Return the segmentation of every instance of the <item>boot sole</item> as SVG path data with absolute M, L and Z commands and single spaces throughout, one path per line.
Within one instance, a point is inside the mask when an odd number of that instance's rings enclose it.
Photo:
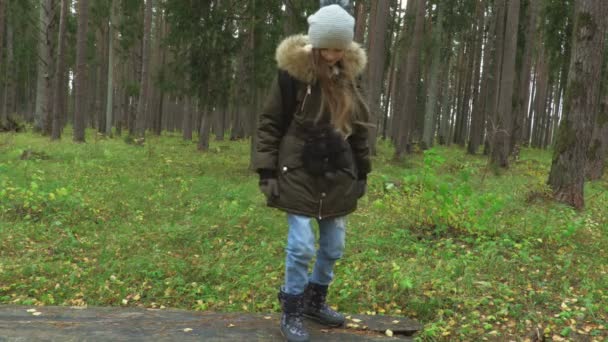
M 309 315 L 307 314 L 303 314 L 303 316 L 320 324 L 328 327 L 335 328 L 343 326 L 345 322 L 337 323 L 332 324 L 322 320 L 316 316 Z
M 285 341 L 290 342 L 295 341 L 293 340 L 289 340 L 289 339 L 285 334 L 281 328 L 280 330 L 281 334 L 285 340 Z M 306 340 L 302 340 L 299 342 L 310 342 L 310 338 Z

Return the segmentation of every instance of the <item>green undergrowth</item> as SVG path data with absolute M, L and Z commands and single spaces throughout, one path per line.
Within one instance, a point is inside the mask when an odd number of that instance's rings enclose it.
M 286 219 L 284 213 L 266 208 L 254 174 L 249 171 L 249 142 L 212 141 L 209 153 L 198 152 L 194 143 L 183 141 L 179 134 L 166 133 L 161 137 L 148 136 L 143 146 L 128 144 L 122 139 L 102 139 L 89 130 L 86 144 L 71 143 L 69 129 L 60 143 L 30 133 L 0 134 L 0 304 L 164 307 L 211 311 L 269 312 L 279 310 L 275 295 L 283 277 Z M 484 156 L 468 156 L 458 147 L 438 147 L 394 162 L 391 146 L 380 141 L 367 195 L 361 199 L 358 211 L 349 217 L 346 252 L 336 269 L 337 277 L 330 290 L 330 302 L 344 312 L 406 316 L 419 320 L 426 328 L 417 336 L 422 340 L 523 340 L 539 334 L 555 340 L 602 340 L 608 337 L 608 178 L 585 185 L 586 210 L 578 212 L 552 201 L 547 182 L 551 155 L 549 151 L 522 150 L 521 158 L 499 174 L 490 169 Z

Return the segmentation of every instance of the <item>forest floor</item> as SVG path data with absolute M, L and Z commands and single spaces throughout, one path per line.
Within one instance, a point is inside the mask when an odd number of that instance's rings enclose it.
M 275 295 L 283 277 L 286 219 L 284 213 L 266 208 L 254 174 L 249 169 L 249 142 L 213 141 L 209 153 L 198 153 L 195 144 L 169 132 L 161 137 L 148 136 L 144 146 L 128 145 L 122 138 L 102 139 L 89 130 L 86 144 L 71 143 L 71 131 L 67 130 L 61 143 L 30 133 L 0 134 L 0 304 L 171 308 L 228 313 L 237 312 L 260 313 L 280 311 Z M 349 217 L 346 254 L 336 267 L 336 276 L 328 299 L 341 311 L 355 314 L 407 316 L 424 324 L 419 340 L 472 340 L 531 341 L 540 339 L 602 341 L 608 337 L 608 176 L 585 187 L 586 209 L 579 212 L 551 201 L 546 183 L 552 153 L 526 148 L 509 169 L 494 173 L 483 156 L 468 156 L 459 147 L 439 147 L 395 162 L 388 144 L 380 143 L 367 195 L 361 199 L 359 211 Z

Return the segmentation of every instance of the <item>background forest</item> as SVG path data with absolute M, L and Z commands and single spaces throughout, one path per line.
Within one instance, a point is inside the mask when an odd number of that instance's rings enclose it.
M 279 309 L 274 299 L 280 278 L 283 242 L 269 238 L 284 234 L 284 217 L 265 208 L 253 174 L 248 170 L 257 117 L 276 71 L 274 50 L 283 37 L 307 31 L 306 17 L 318 9 L 317 0 L 0 0 L 0 140 L 0 303 L 48 305 L 115 305 L 164 306 L 203 310 L 266 312 Z M 370 177 L 370 191 L 353 217 L 348 254 L 338 272 L 343 272 L 331 295 L 342 310 L 410 316 L 426 324 L 420 339 L 483 338 L 523 340 L 601 340 L 608 337 L 608 180 L 604 170 L 608 151 L 608 56 L 605 52 L 608 24 L 608 2 L 598 0 L 353 0 L 352 12 L 356 20 L 356 40 L 368 51 L 369 65 L 363 81 L 376 127 L 373 131 L 374 171 Z

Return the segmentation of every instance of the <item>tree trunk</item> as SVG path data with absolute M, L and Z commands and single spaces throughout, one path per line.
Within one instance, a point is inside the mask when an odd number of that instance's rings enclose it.
M 60 139 L 62 127 L 61 116 L 61 105 L 65 93 L 63 81 L 63 74 L 67 71 L 65 70 L 66 28 L 69 13 L 68 12 L 71 5 L 71 0 L 61 0 L 60 7 L 60 18 L 57 45 L 56 64 L 54 80 L 54 95 L 52 117 L 52 134 L 51 139 L 56 140 Z
M 368 41 L 369 61 L 367 79 L 367 88 L 368 104 L 370 109 L 371 115 L 370 121 L 375 125 L 370 131 L 370 147 L 373 155 L 375 155 L 379 121 L 379 114 L 381 111 L 381 101 L 386 61 L 386 32 L 388 25 L 388 20 L 390 17 L 390 9 L 389 2 L 384 0 L 374 0 L 371 5 L 372 9 L 370 17 L 371 22 Z
M 76 70 L 74 83 L 75 87 L 75 101 L 74 124 L 74 129 L 73 138 L 75 142 L 85 142 L 85 114 L 88 95 L 86 90 L 87 82 L 86 74 L 87 70 L 86 51 L 86 44 L 88 25 L 89 0 L 78 0 L 78 9 L 77 16 L 78 20 L 77 37 Z
M 457 63 L 455 70 L 457 79 L 455 91 L 455 118 L 453 128 L 453 140 L 449 140 L 457 144 L 462 145 L 464 142 L 464 137 L 461 136 L 465 119 L 464 116 L 465 88 L 467 73 L 465 66 L 467 60 L 466 55 L 466 47 L 467 43 L 463 41 L 460 46 L 458 54 Z
M 506 23 L 504 53 L 502 64 L 501 79 L 501 86 L 498 104 L 498 109 L 497 130 L 494 135 L 491 158 L 491 163 L 496 166 L 506 168 L 509 166 L 510 142 L 510 135 L 512 131 L 512 120 L 513 102 L 514 84 L 515 64 L 516 60 L 518 27 L 519 22 L 520 0 L 510 0 L 508 10 Z
M 548 183 L 554 191 L 554 195 L 557 200 L 579 209 L 584 208 L 584 184 L 586 164 L 593 131 L 593 120 L 598 110 L 599 100 L 599 95 L 606 29 L 605 19 L 608 15 L 608 3 L 604 0 L 576 0 L 575 5 L 576 9 L 573 36 L 573 44 L 565 103 L 565 115 L 560 126 Z
M 109 41 L 108 34 L 109 32 L 107 22 L 104 26 L 103 23 L 98 31 L 97 29 L 97 42 L 98 50 L 97 55 L 98 57 L 96 83 L 95 81 L 96 91 L 94 106 L 94 113 L 96 113 L 97 125 L 97 129 L 100 134 L 105 134 L 106 126 L 106 113 L 105 106 L 107 103 L 108 76 L 109 64 L 108 57 L 109 59 Z
M 0 47 L 4 46 L 3 45 L 4 32 L 5 22 L 5 18 L 6 4 L 8 0 L 0 0 Z M 2 57 L 3 59 L 3 56 L 0 52 L 0 66 L 1 66 L 3 62 Z
M 536 23 L 540 9 L 540 5 L 539 1 L 530 1 L 529 4 L 530 7 L 526 14 L 527 18 L 525 38 L 525 43 L 521 69 L 518 73 L 519 81 L 517 100 L 516 107 L 514 111 L 513 129 L 511 136 L 511 151 L 520 151 L 514 147 L 520 144 L 524 141 L 524 133 L 525 121 L 530 103 L 530 82 L 532 70 L 532 60 L 534 44 L 537 44 L 536 37 Z
M 16 67 L 14 57 L 14 37 L 13 24 L 9 17 L 7 21 L 6 38 L 6 50 L 7 58 L 5 68 L 6 73 L 4 79 L 5 81 L 4 94 L 0 94 L 0 97 L 4 95 L 4 100 L 3 105 L 0 109 L 1 114 L 0 117 L 0 128 L 7 120 L 9 114 L 14 114 L 15 110 L 16 92 Z M 0 71 L 2 66 L 0 63 Z
M 405 74 L 403 78 L 403 89 L 402 94 L 404 98 L 403 103 L 399 117 L 398 133 L 395 155 L 396 159 L 401 159 L 410 148 L 410 135 L 414 125 L 417 103 L 417 96 L 420 71 L 419 69 L 420 61 L 420 47 L 422 42 L 426 4 L 426 0 L 417 0 L 415 8 L 415 23 L 414 34 L 412 42 L 408 49 L 407 58 L 404 59 L 406 65 L 401 65 L 405 70 Z
M 113 97 L 114 93 L 114 37 L 114 27 L 117 23 L 116 14 L 116 8 L 117 4 L 116 0 L 110 0 L 110 20 L 108 24 L 108 64 L 107 81 L 106 102 L 105 125 L 104 134 L 111 138 L 112 134 L 113 113 L 114 103 Z
M 442 50 L 442 46 L 444 45 L 443 30 L 444 7 L 442 4 L 438 4 L 438 13 L 437 22 L 432 31 L 432 61 L 430 69 L 430 81 L 428 95 L 427 99 L 423 137 L 423 148 L 431 148 L 434 144 L 436 121 L 438 114 L 436 111 L 438 99 L 439 85 L 439 71 L 441 62 Z
M 155 62 L 157 67 L 155 72 L 160 78 L 159 83 L 155 88 L 158 95 L 158 101 L 156 106 L 156 110 L 154 118 L 154 135 L 160 136 L 163 129 L 163 122 L 165 102 L 166 95 L 164 90 L 164 86 L 166 54 L 165 49 L 162 48 L 162 41 L 166 35 L 165 36 L 166 25 L 164 12 L 160 11 L 157 15 L 157 31 L 154 48 Z
M 450 125 L 449 121 L 450 113 L 450 79 L 449 75 L 450 71 L 450 64 L 452 60 L 452 54 L 448 49 L 447 54 L 447 59 L 442 65 L 440 74 L 442 75 L 441 88 L 441 118 L 439 126 L 438 141 L 440 145 L 449 145 L 450 142 L 449 137 L 449 129 Z M 448 37 L 447 42 L 451 41 Z
M 153 7 L 153 0 L 146 0 L 145 4 L 144 27 L 143 45 L 142 54 L 142 68 L 140 84 L 140 93 L 137 107 L 136 118 L 136 124 L 135 133 L 136 137 L 142 139 L 145 137 L 146 121 L 146 115 L 148 104 L 149 67 L 150 67 L 151 34 Z
M 525 124 L 524 126 L 525 130 L 523 134 L 523 139 L 526 147 L 531 145 L 532 126 L 533 118 L 533 109 L 534 109 L 533 105 L 536 94 L 536 85 L 537 83 L 536 70 L 533 70 L 532 74 L 531 87 L 529 97 L 527 101 L 528 102 L 526 112 Z
M 491 87 L 491 96 L 488 97 L 488 101 L 486 117 L 486 130 L 488 133 L 486 136 L 484 150 L 484 154 L 491 154 L 489 150 L 492 142 L 498 130 L 497 124 L 498 116 L 498 100 L 500 95 L 503 59 L 504 52 L 505 30 L 506 0 L 496 0 L 495 4 L 496 12 L 494 20 L 495 24 L 494 28 L 494 32 L 493 71 L 493 83 Z
M 192 100 L 188 95 L 183 102 L 184 103 L 183 110 L 182 128 L 183 140 L 190 141 L 192 140 L 192 115 L 193 117 L 192 108 Z
M 467 34 L 468 37 L 465 46 L 465 51 L 464 55 L 466 62 L 466 69 L 462 69 L 464 73 L 463 77 L 464 81 L 462 93 L 460 118 L 459 126 L 457 131 L 458 137 L 454 142 L 463 147 L 465 146 L 467 139 L 467 133 L 469 129 L 470 113 L 470 103 L 473 89 L 472 85 L 474 77 L 476 74 L 474 70 L 476 63 L 476 45 L 475 41 L 476 31 L 474 25 Z
M 52 131 L 52 115 L 54 96 L 53 87 L 55 82 L 53 82 L 55 74 L 53 59 L 54 52 L 53 37 L 54 27 L 53 23 L 55 2 L 54 0 L 42 0 L 46 11 L 45 42 L 46 46 L 43 57 L 46 65 L 45 72 L 45 82 L 46 102 L 43 114 L 42 127 L 42 135 L 51 135 Z
M 247 85 L 250 91 L 248 95 L 248 101 L 247 105 L 248 113 L 256 113 L 252 115 L 249 115 L 247 121 L 248 127 L 247 131 L 250 136 L 250 154 L 249 169 L 254 171 L 254 166 L 253 164 L 255 159 L 257 140 L 258 136 L 255 131 L 257 126 L 259 109 L 258 106 L 258 84 L 257 80 L 258 74 L 257 64 L 258 64 L 257 56 L 254 52 L 250 57 L 248 69 L 249 76 Z M 258 16 L 261 6 L 259 1 L 251 0 L 252 13 L 254 13 L 250 25 L 249 39 L 248 46 L 250 51 L 256 51 L 258 48 L 258 43 L 260 38 L 261 30 L 258 26 Z M 214 36 L 213 44 L 216 45 L 216 39 Z M 211 121 L 210 117 L 207 121 Z
M 209 145 L 210 131 L 212 119 L 212 115 L 208 106 L 201 107 L 201 120 L 199 134 L 199 141 L 197 147 L 199 151 L 209 151 Z
M 553 88 L 551 94 L 551 99 L 549 103 L 549 109 L 547 113 L 547 118 L 544 133 L 545 134 L 543 142 L 543 149 L 547 149 L 551 143 L 552 139 L 552 133 L 553 121 L 557 120 L 558 112 L 558 104 L 560 100 L 559 97 L 559 88 L 560 90 L 559 82 L 555 82 L 552 88 Z
M 467 151 L 470 154 L 476 154 L 479 147 L 483 141 L 488 101 L 488 96 L 490 96 L 492 54 L 494 47 L 494 36 L 493 28 L 495 28 L 494 15 L 489 17 L 484 15 L 484 10 L 479 16 L 484 17 L 484 22 L 480 28 L 480 45 L 479 52 L 483 52 L 483 69 L 479 77 L 481 83 L 473 104 L 471 124 L 471 129 Z M 488 34 L 484 35 L 486 26 L 489 30 Z
M 49 65 L 50 61 L 50 54 L 49 47 L 47 44 L 47 34 L 50 24 L 49 20 L 50 20 L 48 8 L 50 0 L 44 0 L 40 2 L 39 13 L 38 44 L 37 83 L 35 116 L 34 121 L 34 130 L 36 131 L 43 132 L 47 113 L 48 98 L 46 83 L 50 73 Z
M 226 112 L 225 107 L 221 109 L 223 110 L 216 110 L 214 114 L 214 122 L 215 128 L 214 126 L 216 142 L 217 141 L 222 141 L 224 140 L 225 120 Z
M 604 173 L 606 166 L 606 158 L 608 154 L 608 91 L 604 88 L 601 100 L 600 109 L 599 109 L 593 130 L 592 138 L 588 155 L 588 163 L 586 173 L 587 179 L 593 181 L 601 179 Z M 607 79 L 604 77 L 604 85 L 606 86 Z
M 534 122 L 532 144 L 533 147 L 541 147 L 541 137 L 543 128 L 542 124 L 546 115 L 547 110 L 546 106 L 549 86 L 549 72 L 544 49 L 542 46 L 537 63 L 536 71 L 537 71 L 536 75 L 537 80 L 535 93 L 536 93 L 534 105 L 534 116 L 533 120 Z
M 294 0 L 283 0 L 282 2 L 285 7 L 285 14 L 283 18 L 283 31 L 285 36 L 290 36 L 297 33 L 298 27 L 297 23 L 298 19 L 297 9 L 294 6 Z
M 355 7 L 355 12 L 356 24 L 355 29 L 354 40 L 362 45 L 364 42 L 367 17 L 366 2 L 364 1 L 357 1 Z M 386 0 L 383 2 L 387 2 Z
M 5 22 L 5 5 L 7 0 L 0 0 L 0 50 L 2 49 L 3 45 L 4 32 Z M 2 127 L 8 123 L 7 119 L 8 113 L 3 110 L 3 104 L 0 107 L 0 127 Z M 2 71 L 3 61 L 3 54 L 4 53 L 0 52 L 0 71 Z M 2 89 L 1 87 L 2 83 L 2 79 L 0 79 L 0 90 Z M 0 94 L 2 94 L 1 90 Z

